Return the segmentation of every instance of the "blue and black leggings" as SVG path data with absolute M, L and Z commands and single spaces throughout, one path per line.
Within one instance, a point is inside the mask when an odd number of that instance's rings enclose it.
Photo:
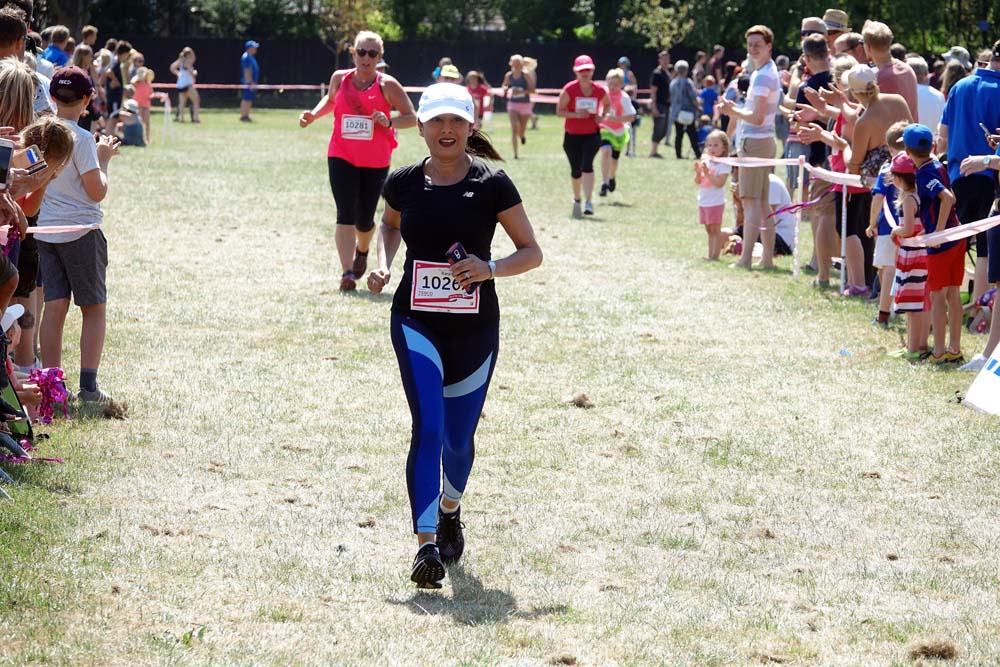
M 391 336 L 412 418 L 412 433 L 406 473 L 414 533 L 436 533 L 437 513 L 440 495 L 456 503 L 462 497 L 475 458 L 474 437 L 498 354 L 499 336 L 498 323 L 470 332 L 432 331 L 428 326 L 411 317 L 394 313 L 391 317 Z

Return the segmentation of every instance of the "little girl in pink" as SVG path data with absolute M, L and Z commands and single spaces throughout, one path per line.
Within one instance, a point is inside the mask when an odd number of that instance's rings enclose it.
M 695 182 L 699 187 L 698 197 L 699 211 L 699 221 L 705 228 L 708 238 L 708 260 L 718 261 L 725 240 L 721 231 L 725 207 L 726 181 L 732 169 L 729 165 L 703 160 L 695 161 Z M 720 130 L 713 130 L 706 139 L 703 157 L 728 157 L 730 147 L 728 135 Z

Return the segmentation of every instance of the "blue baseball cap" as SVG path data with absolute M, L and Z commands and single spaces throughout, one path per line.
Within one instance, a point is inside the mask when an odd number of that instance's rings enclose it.
M 914 123 L 907 126 L 903 133 L 903 140 L 904 146 L 911 149 L 924 150 L 929 150 L 933 148 L 934 138 L 930 128 L 922 124 Z
M 256 41 L 252 40 L 248 40 L 245 44 L 245 49 L 254 48 L 259 48 L 260 44 Z

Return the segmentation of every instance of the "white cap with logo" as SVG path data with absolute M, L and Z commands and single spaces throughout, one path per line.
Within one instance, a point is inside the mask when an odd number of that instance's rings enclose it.
M 451 83 L 436 83 L 426 88 L 420 98 L 417 115 L 420 122 L 426 122 L 438 116 L 446 114 L 454 114 L 471 123 L 475 122 L 475 109 L 472 97 L 467 89 L 463 86 Z

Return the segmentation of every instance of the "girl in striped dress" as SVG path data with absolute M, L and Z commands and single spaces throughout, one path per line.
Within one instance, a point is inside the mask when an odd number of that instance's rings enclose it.
M 906 246 L 904 240 L 922 234 L 923 227 L 918 218 L 919 202 L 915 181 L 915 163 L 904 151 L 895 156 L 891 164 L 891 171 L 899 197 L 896 203 L 900 224 L 892 230 L 891 235 L 895 243 L 900 246 L 896 261 L 895 292 L 895 311 L 906 313 L 907 343 L 906 350 L 899 356 L 911 360 L 921 360 L 929 356 L 928 342 L 929 322 L 927 314 L 929 310 L 929 295 L 927 289 L 927 249 Z

